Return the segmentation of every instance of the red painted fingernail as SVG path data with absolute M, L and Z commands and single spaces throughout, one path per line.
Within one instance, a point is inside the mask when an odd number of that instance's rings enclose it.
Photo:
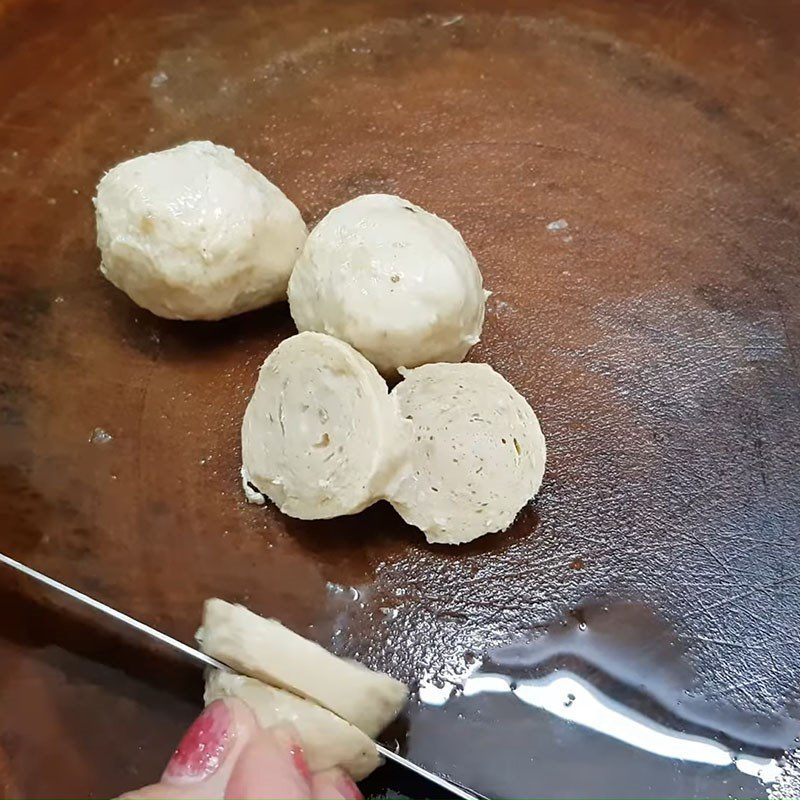
M 232 727 L 233 716 L 227 705 L 223 701 L 219 700 L 208 706 L 187 731 L 174 753 L 165 770 L 162 779 L 166 782 L 177 784 L 198 782 L 215 773 L 224 760 L 235 737 Z
M 309 765 L 304 753 L 302 746 L 299 743 L 292 747 L 290 751 L 294 765 L 305 781 L 310 783 L 312 779 L 312 773 Z
M 280 725 L 272 728 L 272 733 L 280 744 L 288 749 L 294 766 L 305 782 L 310 783 L 312 779 L 312 773 L 304 752 L 302 744 L 297 731 L 292 727 L 288 725 Z
M 337 779 L 336 783 L 337 789 L 346 800 L 363 800 L 363 796 L 355 782 L 345 772 Z

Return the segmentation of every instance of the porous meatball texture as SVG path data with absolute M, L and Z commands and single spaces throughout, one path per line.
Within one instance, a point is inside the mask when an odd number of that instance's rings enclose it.
M 452 544 L 465 543 L 488 533 L 504 530 L 510 526 L 519 512 L 538 492 L 545 470 L 546 444 L 536 415 L 526 400 L 497 372 L 485 364 L 442 364 L 426 365 L 403 373 L 405 378 L 392 391 L 401 415 L 414 426 L 410 450 L 410 467 L 389 500 L 404 519 L 424 532 L 429 542 Z
M 320 519 L 356 513 L 385 496 L 405 465 L 410 428 L 400 417 L 387 386 L 372 364 L 349 345 L 323 333 L 305 332 L 284 340 L 264 362 L 242 424 L 242 475 L 248 499 L 257 500 L 258 492 L 268 497 L 285 514 L 300 519 Z

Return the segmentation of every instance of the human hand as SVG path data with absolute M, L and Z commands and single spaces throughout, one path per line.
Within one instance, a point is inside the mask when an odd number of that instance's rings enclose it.
M 296 732 L 291 726 L 277 726 L 268 730 L 260 729 L 249 706 L 236 699 L 217 700 L 207 707 L 185 734 L 165 769 L 160 782 L 123 795 L 119 800 L 255 800 L 362 800 L 362 795 L 350 777 L 338 768 L 315 774 L 311 773 Z

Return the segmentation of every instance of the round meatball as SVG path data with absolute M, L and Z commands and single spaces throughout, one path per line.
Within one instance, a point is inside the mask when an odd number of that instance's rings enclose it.
M 487 533 L 504 530 L 511 524 L 522 507 L 536 495 L 542 482 L 546 457 L 546 445 L 537 417 L 526 400 L 500 375 L 486 364 L 429 364 L 404 373 L 404 378 L 392 392 L 402 416 L 413 424 L 409 469 L 388 499 L 406 521 L 422 530 L 429 542 L 456 544 L 470 541 Z
M 486 298 L 478 265 L 459 233 L 446 221 L 401 198 L 389 195 L 373 194 L 358 197 L 330 211 L 311 232 L 291 276 L 288 293 L 291 313 L 299 330 L 325 332 L 351 344 L 387 376 L 401 368 L 439 361 L 460 362 L 481 336 Z
M 289 275 L 307 237 L 307 229 L 297 208 L 278 188 L 229 149 L 209 142 L 190 142 L 171 149 L 134 158 L 111 169 L 99 182 L 95 203 L 102 274 L 139 305 L 165 318 L 214 320 L 251 310 L 285 298 Z

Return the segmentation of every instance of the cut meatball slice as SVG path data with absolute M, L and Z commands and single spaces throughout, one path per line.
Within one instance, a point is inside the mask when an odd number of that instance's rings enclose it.
M 218 659 L 235 670 L 271 685 L 288 690 L 328 709 L 357 727 L 372 739 L 395 718 L 405 705 L 408 693 L 406 685 L 385 674 L 372 671 L 357 662 L 341 659 L 314 643 L 288 629 L 275 620 L 264 618 L 239 605 L 214 598 L 205 601 L 202 627 L 196 636 L 202 651 Z
M 403 373 L 404 379 L 393 390 L 401 413 L 414 427 L 410 468 L 389 500 L 406 521 L 422 530 L 429 542 L 456 544 L 470 541 L 488 533 L 504 530 L 511 524 L 522 507 L 538 492 L 543 476 L 546 454 L 545 441 L 537 417 L 525 399 L 501 376 L 486 364 L 430 364 Z
M 354 780 L 361 780 L 381 765 L 382 761 L 372 740 L 356 727 L 327 710 L 288 692 L 267 685 L 255 679 L 212 669 L 206 677 L 204 699 L 206 706 L 216 700 L 231 697 L 239 698 L 252 709 L 260 726 L 266 728 L 283 723 L 290 723 L 296 728 L 312 773 L 339 766 L 351 775 Z
M 321 519 L 356 513 L 386 495 L 404 465 L 410 428 L 399 416 L 385 382 L 371 364 L 349 345 L 325 334 L 305 332 L 283 341 L 264 362 L 242 424 L 243 481 L 251 502 L 261 493 L 273 501 L 284 514 L 301 519 Z

